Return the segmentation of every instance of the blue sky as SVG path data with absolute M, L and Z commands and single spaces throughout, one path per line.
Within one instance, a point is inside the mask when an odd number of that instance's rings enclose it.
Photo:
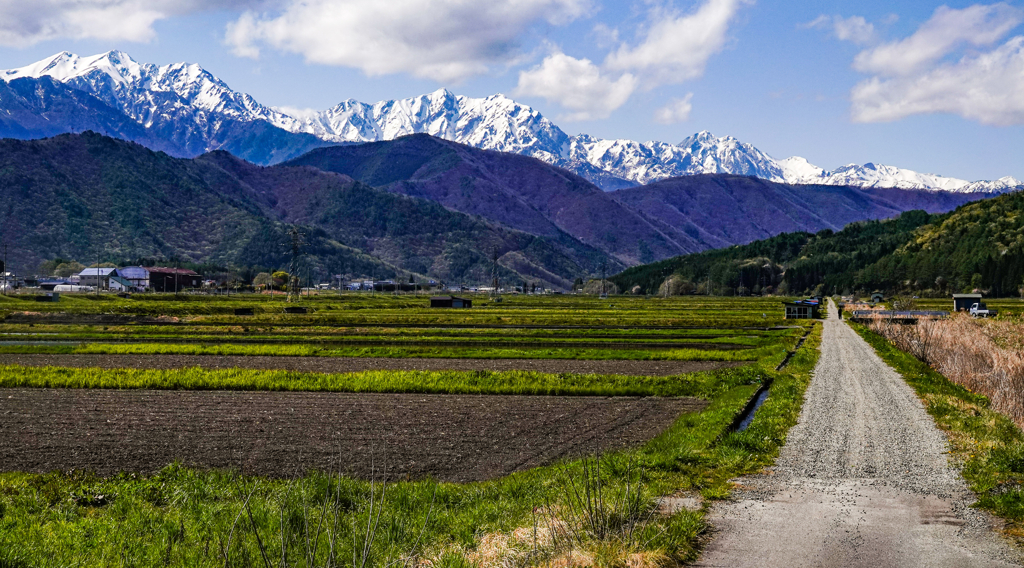
M 798 3 L 763 0 L 637 0 L 630 2 L 575 0 L 38 0 L 0 5 L 0 68 L 20 67 L 66 49 L 84 56 L 120 48 L 140 61 L 161 64 L 183 61 L 199 63 L 233 87 L 271 106 L 323 109 L 349 97 L 367 102 L 418 95 L 443 87 L 473 97 L 502 92 L 541 111 L 570 134 L 585 132 L 599 137 L 676 142 L 701 129 L 741 139 L 780 159 L 797 154 L 824 168 L 869 161 L 972 180 L 1024 174 L 1024 3 L 831 1 Z

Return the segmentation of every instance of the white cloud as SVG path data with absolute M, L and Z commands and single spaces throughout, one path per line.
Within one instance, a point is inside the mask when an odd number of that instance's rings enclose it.
M 634 73 L 639 77 L 644 87 L 648 89 L 664 84 L 675 84 L 701 76 L 710 57 L 722 50 L 728 38 L 728 29 L 739 9 L 748 0 L 707 0 L 695 11 L 688 14 L 671 14 L 656 6 L 652 11 L 650 26 L 641 42 L 635 46 L 622 45 L 606 58 L 605 67 L 610 70 Z
M 636 88 L 636 79 L 630 74 L 623 74 L 614 80 L 588 59 L 577 59 L 561 53 L 556 53 L 545 58 L 542 63 L 531 69 L 520 72 L 518 84 L 515 91 L 517 96 L 538 96 L 557 103 L 572 112 L 559 118 L 566 120 L 590 120 L 604 118 L 625 103 Z
M 897 120 L 916 114 L 949 113 L 990 125 L 1024 124 L 1024 36 L 1014 37 L 987 52 L 976 49 L 997 43 L 1024 20 L 1024 12 L 1004 3 L 991 5 L 976 5 L 960 10 L 941 7 L 912 36 L 860 52 L 854 60 L 854 69 L 874 75 L 855 86 L 851 92 L 851 116 L 855 122 L 880 122 Z M 955 60 L 950 58 L 965 46 L 972 47 Z
M 635 46 L 618 41 L 619 31 L 598 25 L 593 30 L 601 41 L 614 41 L 617 45 L 600 66 L 587 59 L 577 59 L 559 51 L 545 58 L 541 64 L 520 74 L 516 93 L 525 96 L 540 96 L 573 112 L 562 118 L 569 120 L 587 120 L 603 118 L 624 104 L 637 89 L 649 90 L 664 84 L 677 84 L 701 76 L 710 58 L 724 48 L 728 38 L 728 30 L 740 7 L 752 0 L 705 0 L 696 10 L 685 14 L 668 12 L 658 3 L 650 11 L 650 26 L 640 34 L 641 38 Z M 656 120 L 676 122 L 686 119 L 690 112 L 690 94 L 682 99 L 675 100 L 656 113 Z
M 988 46 L 998 41 L 1022 21 L 1022 11 L 1005 3 L 990 5 L 975 5 L 959 10 L 942 6 L 911 36 L 902 40 L 884 44 L 858 54 L 854 62 L 854 68 L 861 72 L 892 76 L 913 74 L 922 70 L 949 54 L 961 45 Z
M 0 45 L 24 47 L 48 40 L 59 39 L 92 39 L 143 42 L 151 41 L 157 36 L 152 26 L 155 22 L 172 16 L 205 10 L 256 4 L 258 0 L 33 0 L 0 0 Z
M 853 121 L 862 122 L 881 122 L 898 120 L 915 114 L 950 113 L 991 125 L 1024 124 L 1024 37 L 1018 35 L 991 52 L 964 57 L 958 63 L 941 65 L 921 74 L 891 78 L 874 77 L 860 83 L 851 92 Z
M 868 22 L 862 16 L 853 16 L 846 18 L 839 16 L 830 16 L 822 15 L 814 20 L 802 26 L 808 28 L 829 29 L 838 40 L 849 41 L 861 45 L 866 45 L 872 43 L 876 36 L 874 25 Z
M 372 76 L 403 72 L 444 82 L 457 81 L 488 72 L 491 66 L 512 63 L 520 53 L 518 41 L 530 28 L 545 22 L 555 25 L 566 23 L 589 13 L 591 0 L 495 0 L 484 2 L 468 0 L 289 0 L 283 10 L 274 16 L 247 12 L 226 28 L 226 41 L 237 55 L 258 58 L 261 45 L 300 54 L 309 62 L 357 68 Z
M 662 124 L 674 124 L 688 120 L 692 109 L 691 101 L 694 93 L 689 93 L 681 99 L 677 98 L 672 99 L 669 103 L 655 112 L 655 121 Z

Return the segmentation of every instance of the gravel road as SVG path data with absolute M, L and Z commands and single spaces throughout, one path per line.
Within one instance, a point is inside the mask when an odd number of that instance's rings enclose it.
M 716 531 L 698 566 L 763 567 L 830 566 L 875 567 L 1018 566 L 1022 561 L 1021 555 L 993 531 L 994 521 L 986 514 L 970 508 L 975 499 L 957 472 L 947 462 L 945 436 L 938 430 L 911 388 L 847 325 L 838 319 L 832 304 L 824 328 L 821 357 L 808 390 L 798 425 L 792 429 L 775 467 L 764 474 L 743 479 L 737 499 L 714 507 L 709 518 Z
M 0 365 L 42 366 L 153 369 L 170 369 L 196 367 L 215 369 L 231 369 L 236 368 L 331 373 L 338 373 L 377 370 L 416 370 L 429 371 L 442 370 L 473 371 L 482 370 L 501 371 L 518 370 L 550 373 L 615 374 L 642 376 L 666 376 L 740 366 L 750 362 L 616 360 L 526 359 L 397 358 L 326 357 L 248 356 L 149 354 L 141 355 L 129 354 L 0 354 Z

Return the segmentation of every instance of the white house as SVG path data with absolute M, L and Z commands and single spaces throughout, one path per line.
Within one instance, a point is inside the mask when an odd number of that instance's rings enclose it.
M 82 286 L 87 286 L 98 287 L 102 289 L 115 289 L 120 290 L 125 289 L 130 286 L 130 281 L 124 278 L 119 269 L 110 267 L 93 267 L 82 270 L 78 275 L 79 279 L 78 284 Z

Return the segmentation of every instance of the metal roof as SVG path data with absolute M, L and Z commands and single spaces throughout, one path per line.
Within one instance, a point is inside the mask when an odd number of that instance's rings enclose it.
M 90 267 L 82 270 L 79 274 L 79 276 L 108 276 L 112 273 L 116 272 L 118 268 L 110 267 Z

